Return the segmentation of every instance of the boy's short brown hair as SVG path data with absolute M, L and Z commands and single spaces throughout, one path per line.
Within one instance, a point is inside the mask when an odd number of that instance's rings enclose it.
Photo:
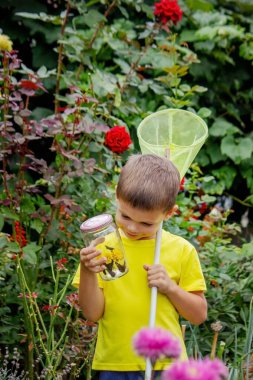
M 171 210 L 175 204 L 180 185 L 180 175 L 174 164 L 166 158 L 150 154 L 144 155 L 135 155 L 131 156 L 122 170 L 120 176 L 116 192 L 117 199 L 118 198 L 129 203 L 134 207 L 145 210 L 150 210 L 159 209 L 165 212 Z

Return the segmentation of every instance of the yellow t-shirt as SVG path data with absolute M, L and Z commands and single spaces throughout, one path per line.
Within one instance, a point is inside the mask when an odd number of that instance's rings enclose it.
M 99 320 L 99 324 L 97 341 L 92 368 L 96 370 L 126 371 L 145 370 L 145 360 L 134 353 L 132 346 L 132 336 L 143 327 L 147 327 L 149 323 L 150 305 L 150 295 L 151 291 L 147 284 L 147 273 L 143 268 L 143 264 L 153 265 L 155 246 L 155 239 L 135 241 L 122 237 L 129 269 L 126 275 L 113 281 L 103 281 L 98 274 L 99 287 L 103 288 L 105 300 L 105 309 L 103 317 Z M 160 263 L 164 265 L 171 279 L 175 281 L 181 288 L 187 291 L 205 291 L 206 287 L 197 252 L 193 246 L 186 240 L 163 230 L 161 246 Z M 168 330 L 181 340 L 182 352 L 181 359 L 187 359 L 185 347 L 180 326 L 178 313 L 172 304 L 166 296 L 158 292 L 156 316 L 156 327 L 161 327 Z M 161 370 L 170 362 L 166 359 L 156 363 L 155 370 Z M 78 288 L 80 279 L 80 267 L 79 267 L 72 284 Z

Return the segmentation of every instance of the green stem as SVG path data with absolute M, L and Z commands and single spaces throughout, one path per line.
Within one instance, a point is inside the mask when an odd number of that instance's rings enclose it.
M 71 319 L 72 312 L 73 310 L 73 306 L 71 306 L 71 308 L 66 319 L 65 325 L 62 333 L 60 338 L 54 348 L 55 351 L 59 346 L 65 337 L 68 326 Z
M 29 297 L 30 303 L 31 313 L 29 313 L 29 320 L 32 327 L 32 336 L 35 349 L 38 354 L 39 354 L 39 352 L 36 345 L 36 340 L 35 338 L 33 326 L 31 321 L 32 321 L 30 317 L 32 316 L 33 317 L 40 344 L 45 354 L 47 353 L 47 351 L 42 338 L 39 325 L 36 314 L 33 308 L 32 297 L 32 295 L 25 278 L 25 275 L 22 267 L 20 264 L 20 270 L 22 285 L 23 294 L 23 298 L 27 304 L 27 308 L 28 308 L 28 304 L 26 300 L 25 294 L 26 290 L 27 290 Z M 34 300 L 35 307 L 38 314 L 43 329 L 43 333 L 47 336 L 47 331 L 45 326 L 38 306 L 36 300 Z
M 92 47 L 95 40 L 98 35 L 100 30 L 104 27 L 105 22 L 103 21 L 99 23 L 88 46 L 88 50 L 89 49 Z M 115 6 L 116 6 L 117 2 L 117 0 L 114 0 L 109 6 L 105 13 L 104 12 L 104 17 L 107 18 L 112 11 Z
M 227 195 L 233 199 L 240 204 L 244 206 L 252 208 L 253 206 L 253 204 L 248 203 L 240 199 L 233 195 L 225 193 L 227 194 L 225 195 Z M 248 198 L 247 196 L 246 200 Z
M 68 287 L 72 281 L 72 276 L 68 275 L 66 283 L 64 287 L 58 294 L 58 297 L 60 294 L 59 300 L 58 298 L 57 305 L 59 305 L 60 304 L 63 298 L 64 297 Z
M 87 48 L 87 49 L 91 49 L 96 39 L 99 34 L 100 30 L 102 30 L 105 24 L 105 21 L 100 21 L 91 39 Z M 110 14 L 117 4 L 117 0 L 114 0 L 109 6 L 104 15 L 105 18 L 108 18 L 109 14 Z M 83 68 L 83 64 L 80 64 L 77 70 L 76 75 L 76 80 L 79 80 L 79 78 Z
M 34 304 L 38 315 L 39 316 L 39 320 L 41 324 L 43 331 L 44 335 L 45 333 L 46 339 L 48 339 L 48 335 L 47 330 L 44 323 L 41 313 L 36 300 L 34 300 Z M 37 320 L 35 316 L 35 318 L 37 323 Z M 34 314 L 35 315 L 36 317 L 36 314 Z M 44 347 L 44 344 L 43 345 Z
M 53 265 L 53 260 L 51 255 L 50 257 L 50 262 L 51 268 L 52 276 L 54 283 L 56 283 L 56 279 Z
M 63 59 L 63 43 L 60 43 L 59 48 L 58 60 L 57 71 L 56 83 L 55 98 L 55 113 L 57 113 L 58 112 L 59 104 L 58 96 L 60 91 L 60 82 L 62 69 Z M 62 23 L 61 32 L 61 39 L 62 39 L 64 34 L 70 10 L 70 1 L 68 1 L 65 15 L 64 19 Z
M 50 324 L 49 328 L 47 344 L 47 348 L 48 352 L 52 352 L 54 349 L 54 327 L 55 313 L 53 309 L 52 312 L 50 315 Z M 59 281 L 59 271 L 57 271 L 55 282 L 53 300 L 52 298 L 52 303 L 50 303 L 50 306 L 57 306 L 57 297 Z M 47 365 L 48 361 L 48 359 L 46 363 Z
M 19 255 L 17 258 L 18 262 L 17 263 L 17 271 L 19 283 L 22 294 L 22 298 L 24 309 L 24 317 L 27 336 L 28 341 L 27 358 L 28 376 L 29 380 L 33 380 L 34 378 L 34 368 L 33 370 L 34 361 L 33 348 L 35 345 L 33 326 L 31 321 L 28 302 L 27 301 L 25 291 L 26 293 L 26 283 L 25 278 L 20 259 Z
M 9 78 L 8 78 L 10 74 L 8 65 L 9 61 L 8 57 L 6 55 L 4 51 L 3 65 L 4 71 L 3 85 L 4 87 L 4 96 L 3 115 L 4 127 L 3 135 L 5 139 L 7 132 L 7 125 L 8 117 L 7 119 L 9 108 Z M 4 193 L 6 194 L 7 198 L 11 200 L 12 203 L 12 197 L 10 192 L 9 191 L 7 177 L 7 157 L 6 153 L 3 153 L 3 177 Z M 7 141 L 5 140 L 4 139 L 2 148 L 3 152 L 5 152 L 7 147 Z
M 86 376 L 86 380 L 91 380 L 91 376 L 92 362 L 93 355 L 95 350 L 96 338 L 94 338 L 91 344 L 91 346 L 89 352 L 90 355 L 89 358 L 87 365 Z M 82 367 L 80 370 L 81 371 Z

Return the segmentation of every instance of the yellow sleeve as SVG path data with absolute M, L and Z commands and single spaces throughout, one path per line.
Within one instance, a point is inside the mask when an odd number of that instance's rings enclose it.
M 187 291 L 206 291 L 206 285 L 197 251 L 192 245 L 187 245 L 184 250 L 182 259 L 181 274 L 179 285 L 181 288 Z
M 80 280 L 80 264 L 79 264 L 76 272 L 73 279 L 72 284 L 74 287 L 79 288 Z M 99 287 L 102 288 L 103 288 L 103 282 L 100 276 L 98 275 L 97 275 Z
M 72 284 L 74 287 L 79 288 L 80 278 L 80 265 L 79 263 L 78 268 L 73 279 Z

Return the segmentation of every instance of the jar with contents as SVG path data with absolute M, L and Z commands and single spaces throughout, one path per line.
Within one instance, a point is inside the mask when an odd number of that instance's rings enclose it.
M 101 256 L 100 256 L 108 258 L 105 264 L 106 268 L 102 272 L 98 272 L 103 280 L 113 280 L 123 276 L 128 272 L 128 268 L 125 256 L 125 253 L 123 244 L 117 227 L 113 220 L 112 216 L 109 214 L 102 214 L 91 218 L 82 223 L 80 227 L 84 242 L 86 247 L 92 245 L 96 247 L 96 249 L 101 251 Z

